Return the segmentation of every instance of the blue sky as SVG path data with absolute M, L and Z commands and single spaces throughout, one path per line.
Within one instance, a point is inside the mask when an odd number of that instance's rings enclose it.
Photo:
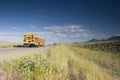
M 44 37 L 46 41 L 46 43 L 52 43 L 53 41 L 62 42 L 77 42 L 86 41 L 93 38 L 104 39 L 102 38 L 107 38 L 114 35 L 119 35 L 120 33 L 120 4 L 119 0 L 0 0 L 0 40 L 6 40 L 11 41 L 22 42 L 23 40 L 23 34 L 28 33 L 32 33 Z

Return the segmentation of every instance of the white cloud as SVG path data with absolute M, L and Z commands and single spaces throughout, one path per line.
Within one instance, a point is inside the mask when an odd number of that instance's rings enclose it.
M 113 36 L 120 36 L 120 34 L 116 34 Z
M 35 25 L 30 25 L 29 27 L 33 29 L 37 28 L 37 26 Z
M 31 33 L 42 37 L 45 38 L 46 42 L 48 40 L 46 39 L 51 39 L 53 33 L 51 32 L 44 31 L 40 32 L 0 32 L 0 40 L 4 40 L 5 42 L 5 40 L 9 41 L 18 42 L 23 42 L 23 38 L 24 36 L 23 35 L 27 33 Z
M 52 34 L 52 32 L 42 31 L 40 32 L 26 32 L 29 33 L 39 35 L 50 34 Z
M 19 32 L 0 32 L 0 35 L 23 35 L 25 33 Z
M 112 35 L 108 34 L 110 35 L 106 34 L 100 34 L 96 32 L 97 34 L 91 32 L 91 30 L 87 29 L 81 25 L 66 25 L 64 26 L 52 26 L 44 27 L 44 29 L 48 31 L 53 33 L 54 34 L 58 36 L 56 37 L 60 37 L 62 41 L 63 38 L 63 41 L 67 41 L 65 40 L 70 41 L 77 41 L 86 40 L 86 41 L 94 38 L 97 39 L 106 39 L 112 36 L 114 35 Z M 120 34 L 115 34 L 119 36 L 120 36 Z
M 57 33 L 57 35 L 63 37 L 67 37 L 67 35 L 61 33 Z
M 14 30 L 19 30 L 19 28 L 17 27 L 10 27 Z
M 0 32 L 0 35 L 23 35 L 27 33 L 29 33 L 39 35 L 50 34 L 54 34 L 52 32 L 42 31 L 40 32 Z
M 55 33 L 59 36 L 62 37 L 75 38 L 76 37 L 77 38 L 86 36 L 88 36 L 84 34 L 88 34 L 89 30 L 82 28 L 82 25 L 66 25 L 64 26 L 54 26 L 44 27 L 45 30 L 49 30 L 51 32 Z
M 60 28 L 64 26 L 58 26 L 54 25 L 54 26 L 43 27 L 43 29 L 61 29 L 63 28 Z

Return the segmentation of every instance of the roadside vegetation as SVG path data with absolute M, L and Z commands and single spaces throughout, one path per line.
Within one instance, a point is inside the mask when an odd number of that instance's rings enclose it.
M 82 48 L 78 46 L 68 45 L 58 45 L 53 48 L 48 52 L 47 53 L 43 53 L 32 55 L 14 60 L 4 61 L 4 62 L 0 64 L 2 69 L 5 71 L 6 75 L 6 80 L 8 79 L 9 80 L 120 80 L 120 63 L 119 65 L 120 59 L 120 55 L 118 54 L 114 54 L 107 52 L 93 50 Z
M 76 44 L 73 44 L 73 46 L 75 46 L 89 49 L 94 50 L 102 51 L 107 52 L 108 52 L 112 53 L 110 52 L 115 53 L 120 53 L 120 40 L 112 40 L 114 41 L 110 41 L 96 42 L 88 42 Z
M 13 46 L 19 44 L 17 43 L 4 41 L 0 41 L 0 48 L 12 48 Z
M 0 44 L 0 48 L 12 48 L 13 46 L 13 44 Z

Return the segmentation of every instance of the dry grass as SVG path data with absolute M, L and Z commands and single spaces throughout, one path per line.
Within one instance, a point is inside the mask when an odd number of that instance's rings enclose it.
M 0 48 L 10 48 L 14 46 L 12 45 L 16 45 L 21 43 L 8 42 L 6 41 L 0 41 Z
M 57 46 L 54 48 L 49 51 L 51 52 L 39 54 L 33 55 L 15 60 L 9 61 L 10 62 L 5 62 L 1 64 L 3 69 L 5 70 L 9 79 L 10 80 L 119 80 L 120 78 L 120 74 L 119 76 L 120 70 L 119 71 L 120 64 L 118 64 L 120 60 L 117 55 L 105 54 L 102 52 L 87 49 L 76 47 L 74 47 L 62 45 L 61 46 Z M 112 62 L 116 61 L 115 62 L 115 63 Z

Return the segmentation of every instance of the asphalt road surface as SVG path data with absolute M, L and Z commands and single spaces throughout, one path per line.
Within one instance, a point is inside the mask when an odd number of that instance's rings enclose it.
M 43 52 L 46 52 L 50 50 L 51 46 L 46 46 L 46 47 L 32 48 L 25 48 L 27 47 L 23 48 L 24 47 L 20 48 L 22 47 L 18 48 L 0 48 L 0 61 L 12 59 L 14 59 L 28 55 L 33 54 L 39 54 Z

